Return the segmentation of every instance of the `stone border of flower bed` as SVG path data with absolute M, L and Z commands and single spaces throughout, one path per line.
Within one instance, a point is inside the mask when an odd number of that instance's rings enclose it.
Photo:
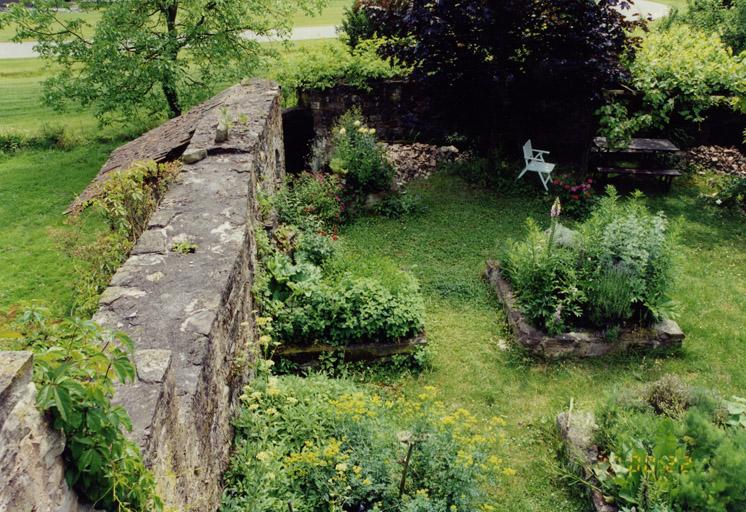
M 397 355 L 410 355 L 415 353 L 417 349 L 427 345 L 427 338 L 422 334 L 405 340 L 393 343 L 370 343 L 354 344 L 342 347 L 325 344 L 319 344 L 301 347 L 291 346 L 280 346 L 274 354 L 273 359 L 277 360 L 282 359 L 288 360 L 306 369 L 311 368 L 318 365 L 321 356 L 342 351 L 346 362 L 370 362 L 382 360 Z
M 563 454 L 567 463 L 579 471 L 579 476 L 591 484 L 589 491 L 593 509 L 597 512 L 617 512 L 618 508 L 614 505 L 608 503 L 599 489 L 598 482 L 593 472 L 592 466 L 599 460 L 598 448 L 593 442 L 593 438 L 596 428 L 594 415 L 590 412 L 575 412 L 571 410 L 559 414 L 556 419 L 556 424 L 563 442 Z
M 616 340 L 609 342 L 599 330 L 580 330 L 552 336 L 543 331 L 532 326 L 517 307 L 511 286 L 503 276 L 498 262 L 489 260 L 484 276 L 494 288 L 500 301 L 503 305 L 510 325 L 518 342 L 533 354 L 549 358 L 574 357 L 597 357 L 613 353 L 623 352 L 630 349 L 651 350 L 680 348 L 685 337 L 677 322 L 666 319 L 648 328 L 624 329 Z

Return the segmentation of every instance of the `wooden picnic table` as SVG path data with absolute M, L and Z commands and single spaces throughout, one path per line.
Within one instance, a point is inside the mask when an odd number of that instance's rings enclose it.
M 670 189 L 674 178 L 681 175 L 680 171 L 651 164 L 653 157 L 660 155 L 674 155 L 680 152 L 679 148 L 668 139 L 658 139 L 638 138 L 632 139 L 626 147 L 618 148 L 609 148 L 606 137 L 596 137 L 593 141 L 593 152 L 603 160 L 607 160 L 596 168 L 597 175 L 605 182 L 611 175 L 636 177 L 637 176 L 648 176 L 658 179 L 666 190 Z M 636 159 L 640 164 L 645 163 L 645 168 L 632 168 L 609 164 L 608 159 Z
M 677 146 L 667 139 L 633 138 L 627 146 L 623 148 L 619 148 L 609 149 L 606 137 L 596 137 L 593 141 L 594 149 L 598 152 L 617 154 L 672 154 L 681 151 Z

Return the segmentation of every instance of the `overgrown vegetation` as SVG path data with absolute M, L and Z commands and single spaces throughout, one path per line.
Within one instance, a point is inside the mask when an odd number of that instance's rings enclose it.
M 731 47 L 735 55 L 746 50 L 746 1 L 742 0 L 687 0 L 687 8 L 681 11 L 677 10 L 666 21 L 666 25 L 684 23 L 706 32 L 719 34 L 724 42 Z
M 357 510 L 392 510 L 412 512 L 463 510 L 495 510 L 485 488 L 498 486 L 513 470 L 498 458 L 499 433 L 505 420 L 497 416 L 485 424 L 466 410 L 445 408 L 434 388 L 425 387 L 416 398 L 406 399 L 394 393 L 379 392 L 346 381 L 315 376 L 304 379 L 293 377 L 273 377 L 256 381 L 243 392 L 241 412 L 236 420 L 236 450 L 226 477 L 226 486 L 221 510 L 225 512 L 252 510 L 284 512 L 290 508 L 298 512 Z
M 383 42 L 382 40 L 367 40 L 350 50 L 340 41 L 329 42 L 303 48 L 299 51 L 285 54 L 270 70 L 270 76 L 282 85 L 286 100 L 291 100 L 297 89 L 326 89 L 342 84 L 366 90 L 370 88 L 369 82 L 376 80 L 405 77 L 410 70 L 395 60 L 387 61 L 380 57 L 377 52 Z
M 694 123 L 702 122 L 714 107 L 722 107 L 746 112 L 746 57 L 733 55 L 717 34 L 707 34 L 693 27 L 685 25 L 676 25 L 666 31 L 657 30 L 646 35 L 634 58 L 629 64 L 631 76 L 630 86 L 640 94 L 639 105 L 634 106 L 618 101 L 613 101 L 600 109 L 602 132 L 616 144 L 624 144 L 632 135 L 645 130 L 666 128 L 672 120 L 681 119 Z
M 673 274 L 674 238 L 663 213 L 653 215 L 642 205 L 639 193 L 627 201 L 622 201 L 611 187 L 586 222 L 579 226 L 577 234 L 568 240 L 561 240 L 557 235 L 556 222 L 559 215 L 559 200 L 552 209 L 553 223 L 548 233 L 541 231 L 535 222 L 529 220 L 527 239 L 509 244 L 502 259 L 506 275 L 514 287 L 518 304 L 530 320 L 551 333 L 558 333 L 574 325 L 593 325 L 602 329 L 629 323 L 640 325 L 669 316 L 672 312 L 669 296 Z
M 80 496 L 100 509 L 124 512 L 147 512 L 163 510 L 163 505 L 156 492 L 153 476 L 143 463 L 138 446 L 122 432 L 133 428 L 124 408 L 111 404 L 116 384 L 135 380 L 136 372 L 132 359 L 132 341 L 124 334 L 104 330 L 91 321 L 76 319 L 51 322 L 46 311 L 37 308 L 26 310 L 16 321 L 18 332 L 0 334 L 0 346 L 7 349 L 34 351 L 34 380 L 38 388 L 37 403 L 39 409 L 50 414 L 53 427 L 63 432 L 65 436 L 66 481 L 78 491 Z
M 626 393 L 613 399 L 601 408 L 597 419 L 599 427 L 598 438 L 603 460 L 594 466 L 594 471 L 604 492 L 621 510 L 694 510 L 712 512 L 734 512 L 746 508 L 746 483 L 742 477 L 746 472 L 746 399 L 735 397 L 725 400 L 707 391 L 692 388 L 676 378 L 670 376 L 647 386 L 639 397 Z
M 416 281 L 405 275 L 387 278 L 397 286 L 387 286 L 379 279 L 356 276 L 345 264 L 334 257 L 334 242 L 328 233 L 336 229 L 340 216 L 338 181 L 333 175 L 317 176 L 306 174 L 291 182 L 288 188 L 278 194 L 278 213 L 281 224 L 269 236 L 262 230 L 258 231 L 260 269 L 255 280 L 254 293 L 262 316 L 272 320 L 262 321 L 263 344 L 271 348 L 280 345 L 302 346 L 321 343 L 342 346 L 364 342 L 386 343 L 400 340 L 419 333 L 422 328 L 423 306 Z M 284 222 L 298 220 L 300 227 Z M 322 193 L 309 195 L 309 189 Z
M 88 317 L 96 311 L 100 294 L 107 285 L 117 269 L 126 259 L 135 242 L 146 228 L 149 219 L 170 183 L 181 169 L 178 163 L 160 164 L 151 161 L 135 163 L 131 168 L 113 172 L 97 191 L 95 196 L 83 205 L 81 211 L 74 212 L 66 227 L 56 231 L 57 242 L 63 251 L 76 262 L 75 271 L 73 314 Z M 93 210 L 103 218 L 109 226 L 109 230 L 102 233 L 91 243 L 82 242 L 80 226 L 84 221 L 84 212 L 88 209 Z

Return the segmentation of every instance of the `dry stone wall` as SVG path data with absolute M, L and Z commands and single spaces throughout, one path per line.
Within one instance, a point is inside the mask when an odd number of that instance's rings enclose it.
M 101 297 L 101 307 L 94 319 L 106 326 L 128 332 L 136 346 L 137 383 L 119 387 L 115 400 L 129 412 L 134 424 L 133 438 L 140 444 L 146 463 L 154 472 L 164 502 L 179 510 L 215 511 L 220 501 L 220 477 L 225 468 L 232 439 L 230 420 L 240 390 L 249 377 L 247 359 L 252 341 L 252 274 L 257 260 L 254 233 L 257 190 L 263 189 L 270 194 L 285 174 L 279 88 L 271 82 L 255 81 L 223 92 L 221 104 L 201 116 L 182 159 L 186 162 L 176 181 L 172 184 L 126 263 L 120 268 Z M 229 128 L 227 140 L 216 142 L 217 123 L 227 124 Z M 195 252 L 174 251 L 179 244 L 190 243 Z

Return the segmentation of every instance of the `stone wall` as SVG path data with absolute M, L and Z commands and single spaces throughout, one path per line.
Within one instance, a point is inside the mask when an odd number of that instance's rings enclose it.
M 50 428 L 45 417 L 36 409 L 36 388 L 32 381 L 32 354 L 28 352 L 0 352 L 0 511 L 17 512 L 74 512 L 88 510 L 80 505 L 74 492 L 68 488 L 64 477 L 65 469 L 61 455 L 65 445 L 65 439 L 63 434 Z
M 463 116 L 457 105 L 449 105 L 451 112 L 447 115 L 419 85 L 403 80 L 383 80 L 371 82 L 369 91 L 343 85 L 323 90 L 299 90 L 299 108 L 310 110 L 316 133 L 328 132 L 338 117 L 353 106 L 359 106 L 368 121 L 385 141 L 413 141 L 440 144 L 447 143 L 449 135 L 465 133 L 464 124 L 474 131 L 479 120 Z M 508 158 L 522 158 L 521 147 L 527 139 L 532 139 L 536 147 L 550 149 L 555 157 L 573 161 L 582 161 L 596 132 L 597 124 L 592 108 L 587 101 L 563 101 L 546 98 L 541 100 L 531 97 L 514 104 L 507 98 L 499 98 L 494 128 Z M 485 126 L 481 129 L 486 133 L 491 127 Z
M 251 286 L 256 257 L 254 234 L 257 190 L 272 191 L 285 174 L 279 87 L 268 81 L 255 81 L 223 92 L 220 107 L 208 110 L 196 123 L 194 132 L 182 158 L 186 163 L 176 181 L 171 186 L 130 255 L 102 295 L 100 310 L 93 318 L 104 325 L 124 331 L 132 337 L 136 347 L 137 383 L 118 388 L 116 399 L 129 412 L 134 424 L 133 438 L 140 444 L 146 464 L 153 470 L 164 502 L 179 510 L 215 511 L 220 502 L 220 478 L 225 469 L 232 440 L 231 416 L 242 387 L 249 377 L 247 364 L 253 339 Z M 217 122 L 226 115 L 231 121 L 227 141 L 216 142 Z M 179 241 L 197 246 L 192 254 L 172 250 Z

